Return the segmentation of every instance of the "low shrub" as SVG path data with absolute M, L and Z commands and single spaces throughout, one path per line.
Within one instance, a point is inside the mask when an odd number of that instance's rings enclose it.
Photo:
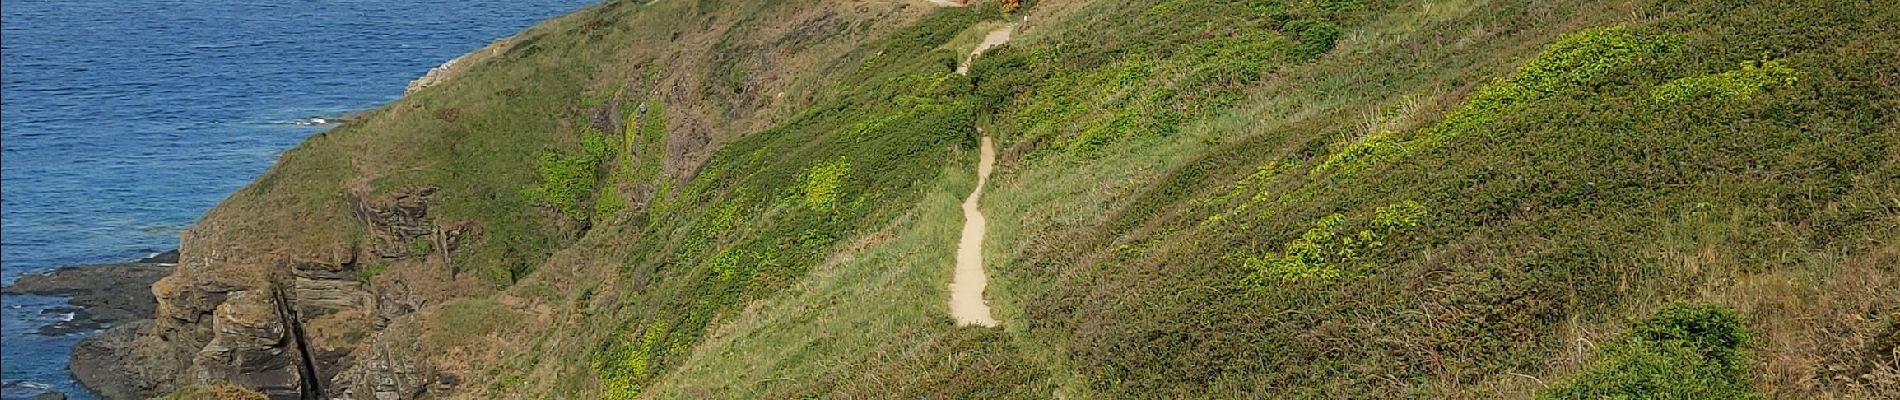
M 1286 244 L 1281 252 L 1258 257 L 1248 257 L 1243 262 L 1242 268 L 1252 272 L 1242 280 L 1245 286 L 1256 288 L 1267 287 L 1276 282 L 1287 283 L 1306 281 L 1327 281 L 1339 278 L 1349 269 L 1367 263 L 1372 252 L 1385 247 L 1387 240 L 1401 231 L 1417 227 L 1429 212 L 1423 205 L 1415 201 L 1409 200 L 1377 209 L 1365 228 L 1355 232 L 1342 229 L 1346 221 L 1345 215 L 1337 213 L 1321 218 L 1298 238 Z
M 1646 320 L 1636 325 L 1623 340 L 1607 344 L 1598 350 L 1599 359 L 1584 372 L 1539 394 L 1541 399 L 1749 399 L 1762 397 L 1755 389 L 1749 375 L 1751 360 L 1745 348 L 1749 340 L 1749 334 L 1741 317 L 1728 308 L 1717 305 L 1674 303 L 1663 307 Z
M 1723 101 L 1746 101 L 1771 87 L 1792 85 L 1800 79 L 1800 71 L 1786 65 L 1783 60 L 1742 62 L 1737 70 L 1678 79 L 1654 88 L 1651 92 L 1652 99 L 1665 104 L 1674 104 L 1692 100 L 1708 98 Z

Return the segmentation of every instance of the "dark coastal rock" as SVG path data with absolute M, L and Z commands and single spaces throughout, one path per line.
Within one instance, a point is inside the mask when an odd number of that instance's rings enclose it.
M 162 252 L 140 260 L 136 263 L 167 264 L 174 265 L 180 261 L 180 252 L 176 249 Z
M 35 400 L 64 400 L 68 397 L 63 393 L 51 390 L 42 385 L 19 380 L 13 380 L 0 383 L 0 391 L 4 391 L 5 395 L 0 395 L 10 398 L 17 396 L 21 398 Z
M 147 319 L 125 323 L 108 329 L 102 333 L 81 341 L 75 347 L 68 365 L 76 380 L 102 397 L 108 399 L 124 399 L 147 398 L 160 394 L 159 388 L 140 384 L 149 380 L 141 379 L 122 379 L 131 376 L 146 376 L 175 373 L 171 371 L 158 371 L 140 367 L 135 351 L 138 333 L 150 325 L 151 320 Z
M 131 355 L 137 333 L 147 327 L 158 306 L 151 285 L 171 273 L 179 254 L 174 250 L 129 263 L 66 267 L 44 273 L 22 276 L 12 285 L 0 290 L 0 294 L 59 296 L 69 298 L 69 306 L 51 308 L 42 312 L 72 315 L 64 322 L 40 327 L 37 333 L 43 335 L 63 335 L 109 328 L 100 334 L 82 341 L 75 347 L 69 366 L 78 381 L 108 399 L 145 398 L 158 394 L 157 388 L 136 386 L 133 380 L 116 379 L 124 376 L 175 375 L 176 371 L 159 371 L 134 367 L 143 364 Z M 43 393 L 34 398 L 59 399 L 66 397 L 63 393 Z
M 64 322 L 41 327 L 37 333 L 44 335 L 59 335 L 96 330 L 129 320 L 148 318 L 156 311 L 156 301 L 150 289 L 153 283 L 171 272 L 171 267 L 154 262 L 132 263 L 68 267 L 46 273 L 22 276 L 13 285 L 0 290 L 0 294 L 22 294 L 69 297 L 71 306 L 54 308 L 44 311 L 51 313 L 70 313 L 73 317 Z

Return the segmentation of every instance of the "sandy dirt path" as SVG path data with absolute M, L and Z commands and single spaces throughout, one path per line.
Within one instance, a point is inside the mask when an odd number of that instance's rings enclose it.
M 1016 27 L 1016 23 L 1011 23 L 1003 27 L 988 33 L 985 37 L 969 55 L 964 58 L 957 68 L 957 73 L 967 75 L 970 67 L 976 57 L 989 49 L 1007 42 L 1013 34 Z
M 950 311 L 959 325 L 997 326 L 998 321 L 994 319 L 984 297 L 987 279 L 982 257 L 983 241 L 987 231 L 987 222 L 978 205 L 994 165 L 994 148 L 991 138 L 980 130 L 981 140 L 976 186 L 962 204 L 965 220 L 957 250 L 955 270 L 951 287 Z M 958 73 L 967 75 L 970 63 L 983 51 L 1007 41 L 1016 27 L 1013 23 L 988 34 L 985 38 L 958 67 Z
M 994 149 L 990 138 L 985 134 L 981 140 L 980 159 L 978 165 L 976 187 L 961 205 L 965 220 L 956 256 L 956 266 L 951 288 L 950 310 L 959 324 L 992 327 L 998 323 L 993 317 L 983 295 L 987 282 L 987 277 L 982 258 L 982 244 L 987 231 L 986 219 L 977 206 L 994 164 Z

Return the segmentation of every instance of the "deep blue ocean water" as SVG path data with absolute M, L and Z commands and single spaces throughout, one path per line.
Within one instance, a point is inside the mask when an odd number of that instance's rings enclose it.
M 401 96 L 406 83 L 432 67 L 545 19 L 577 9 L 592 0 L 311 0 L 277 1 L 157 0 L 76 1 L 64 0 L 7 0 L 0 32 L 0 223 L 0 280 L 9 284 L 20 275 L 62 266 L 128 261 L 176 246 L 178 232 L 223 198 L 265 170 L 281 152 L 323 128 L 290 124 L 295 119 L 371 108 Z M 86 334 L 51 337 L 31 333 L 58 316 L 39 312 L 65 303 L 63 298 L 5 295 L 0 322 L 0 380 L 29 382 L 90 400 L 64 367 L 71 347 Z M 0 398 L 20 398 L 27 391 L 7 390 Z

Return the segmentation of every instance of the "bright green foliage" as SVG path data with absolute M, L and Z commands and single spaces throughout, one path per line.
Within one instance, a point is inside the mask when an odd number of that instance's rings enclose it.
M 1474 97 L 1481 103 L 1504 104 L 1534 100 L 1555 94 L 1566 89 L 1590 83 L 1618 70 L 1638 63 L 1670 49 L 1668 44 L 1655 38 L 1638 35 L 1625 26 L 1614 26 L 1588 29 L 1565 35 L 1552 43 L 1537 56 L 1529 61 L 1502 85 L 1495 85 L 1483 94 Z
M 1341 229 L 1346 221 L 1345 215 L 1336 213 L 1322 218 L 1298 238 L 1286 244 L 1281 252 L 1260 257 L 1249 257 L 1244 260 L 1242 267 L 1252 272 L 1242 280 L 1249 287 L 1265 287 L 1275 283 L 1292 283 L 1306 281 L 1324 282 L 1339 278 L 1347 269 L 1365 263 L 1370 253 L 1385 247 L 1386 242 L 1393 234 L 1417 227 L 1429 212 L 1423 205 L 1415 201 L 1408 200 L 1400 203 L 1376 209 L 1368 228 L 1354 232 Z
M 587 157 L 597 162 L 610 159 L 613 155 L 614 145 L 609 142 L 610 138 L 603 133 L 591 127 L 588 127 L 583 130 L 582 139 L 582 147 Z
M 1445 119 L 1422 135 L 1424 144 L 1439 144 L 1451 137 L 1489 123 L 1505 114 L 1566 91 L 1585 87 L 1628 67 L 1651 60 L 1655 56 L 1671 50 L 1669 43 L 1659 38 L 1640 36 L 1622 25 L 1584 30 L 1564 35 L 1522 66 L 1512 76 L 1481 88 L 1461 107 L 1447 115 Z
M 657 347 L 666 334 L 667 323 L 662 321 L 649 326 L 639 338 L 636 345 L 627 348 L 626 352 L 609 352 L 597 362 L 603 365 L 601 369 L 601 382 L 606 399 L 622 400 L 638 398 L 643 388 L 642 381 L 654 372 L 655 351 L 665 349 Z
M 386 271 L 389 267 L 389 263 L 385 262 L 375 262 L 356 270 L 355 275 L 359 282 L 370 282 L 376 276 Z
M 653 97 L 644 104 L 644 109 L 629 106 L 623 121 L 619 144 L 620 154 L 612 175 L 616 183 L 632 185 L 650 181 L 660 175 L 664 160 L 667 123 L 667 114 L 663 100 L 659 97 Z M 626 203 L 625 199 L 611 199 L 607 193 L 603 193 L 600 202 L 613 202 L 617 205 Z M 663 185 L 671 182 L 662 182 Z
M 428 255 L 431 250 L 431 246 L 430 239 L 426 237 L 417 237 L 412 239 L 409 244 L 410 256 L 419 257 Z
M 1741 317 L 1728 308 L 1716 305 L 1675 303 L 1664 306 L 1648 319 L 1633 327 L 1627 338 L 1599 347 L 1597 361 L 1581 374 L 1540 394 L 1541 399 L 1749 399 L 1763 397 L 1754 390 L 1750 377 L 1751 358 L 1745 348 L 1749 340 L 1749 334 Z
M 1363 142 L 1349 146 L 1317 167 L 1315 173 L 1335 168 L 1346 173 L 1355 172 L 1377 161 L 1395 159 L 1414 152 L 1441 146 L 1453 138 L 1491 123 L 1500 117 L 1566 91 L 1582 89 L 1630 67 L 1648 61 L 1671 49 L 1671 43 L 1660 38 L 1641 36 L 1621 25 L 1583 30 L 1560 37 L 1510 76 L 1480 88 L 1460 107 L 1452 111 L 1439 123 L 1420 132 L 1412 140 L 1399 142 L 1384 134 L 1373 135 Z
M 1315 222 L 1313 227 L 1304 233 L 1297 239 L 1285 245 L 1282 252 L 1261 257 L 1248 257 L 1243 264 L 1243 268 L 1254 271 L 1243 280 L 1247 286 L 1263 287 L 1275 282 L 1290 283 L 1306 280 L 1326 281 L 1338 278 L 1342 272 L 1337 264 L 1352 257 L 1355 249 L 1345 245 L 1344 241 L 1352 241 L 1353 237 L 1339 235 L 1336 231 L 1345 218 L 1343 214 L 1332 214 Z
M 1276 162 L 1266 162 L 1256 168 L 1255 172 L 1236 182 L 1227 193 L 1209 199 L 1197 200 L 1201 205 L 1218 207 L 1226 206 L 1241 198 L 1240 204 L 1224 212 L 1212 214 L 1202 220 L 1201 225 L 1206 225 L 1218 223 L 1227 217 L 1246 213 L 1252 207 L 1269 199 L 1269 193 L 1264 188 L 1268 180 L 1274 177 L 1280 170 L 1282 163 Z
M 709 263 L 709 267 L 712 272 L 722 280 L 730 280 L 738 274 L 740 268 L 739 263 L 739 253 L 728 249 L 713 257 Z
M 1417 227 L 1429 213 L 1428 209 L 1417 201 L 1407 200 L 1399 203 L 1377 209 L 1371 222 L 1375 229 L 1390 231 Z
M 1353 168 L 1360 168 L 1387 160 L 1403 153 L 1404 144 L 1397 132 L 1387 130 L 1368 135 L 1356 141 L 1351 142 L 1343 149 L 1330 155 L 1320 164 L 1313 169 L 1315 173 L 1337 168 L 1345 172 L 1353 172 Z
M 705 236 L 716 236 L 728 233 L 739 225 L 740 205 L 747 200 L 744 196 L 740 194 L 736 199 L 709 211 L 707 221 L 701 227 L 701 234 Z
M 815 165 L 808 169 L 801 179 L 802 203 L 810 209 L 823 211 L 830 210 L 836 206 L 842 185 L 850 171 L 850 163 L 845 159 L 841 157 Z
M 667 133 L 668 115 L 662 98 L 656 97 L 649 101 L 646 114 L 642 119 L 642 127 L 637 134 L 641 137 L 639 143 L 645 149 L 651 151 L 658 150 L 657 145 L 663 144 Z
M 637 375 L 645 375 L 651 372 L 649 366 L 649 356 L 664 333 L 666 326 L 665 322 L 658 322 L 653 326 L 648 328 L 646 332 L 641 336 L 639 348 L 642 350 L 627 358 L 627 365 L 630 371 Z
M 577 220 L 586 220 L 588 210 L 583 204 L 593 192 L 595 187 L 597 162 L 595 158 L 585 155 L 566 156 L 554 153 L 546 153 L 535 165 L 540 174 L 541 182 L 538 186 L 529 189 L 526 194 L 532 199 L 542 204 L 553 207 L 568 217 Z
M 526 196 L 537 203 L 554 208 L 569 218 L 582 221 L 589 220 L 589 212 L 598 209 L 618 211 L 615 204 L 589 206 L 599 185 L 598 174 L 602 164 L 612 160 L 618 147 L 609 136 L 589 126 L 582 131 L 582 154 L 571 155 L 555 152 L 545 152 L 536 164 L 541 182 L 525 191 Z M 618 207 L 624 207 L 625 200 L 620 198 Z
M 627 198 L 614 188 L 608 187 L 601 191 L 595 203 L 595 207 L 593 215 L 595 224 L 597 224 L 623 210 L 629 205 Z
M 1782 59 L 1768 61 L 1748 61 L 1740 64 L 1740 69 L 1721 73 L 1682 78 L 1654 88 L 1651 92 L 1652 99 L 1667 104 L 1674 104 L 1696 99 L 1709 98 L 1725 101 L 1745 101 L 1771 87 L 1792 85 L 1798 81 L 1801 75 L 1799 71 L 1786 65 Z
M 621 133 L 623 149 L 622 154 L 629 156 L 621 159 L 620 169 L 625 170 L 632 170 L 633 156 L 644 152 L 640 148 L 642 142 L 642 120 L 645 116 L 635 110 L 628 110 L 623 117 Z

